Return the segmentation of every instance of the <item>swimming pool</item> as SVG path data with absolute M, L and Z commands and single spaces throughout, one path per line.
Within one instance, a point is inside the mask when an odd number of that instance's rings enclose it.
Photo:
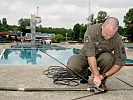
M 52 58 L 50 56 L 46 55 L 46 53 L 52 56 L 61 62 L 66 65 L 67 63 L 68 58 L 72 55 L 78 53 L 79 49 L 75 49 L 75 48 L 73 49 L 54 46 L 34 46 L 32 47 L 28 46 L 20 47 L 22 46 L 18 46 L 10 49 L 6 49 L 0 61 L 0 64 L 24 64 L 41 65 L 62 65 L 56 61 Z
M 133 60 L 129 59 L 126 59 L 126 64 L 133 64 Z
M 54 60 L 54 59 L 47 55 L 48 54 L 55 58 L 61 62 L 66 65 L 69 57 L 73 55 L 78 53 L 79 51 L 79 49 L 74 49 L 76 48 L 70 49 L 72 48 L 66 48 L 55 46 L 49 46 L 45 45 L 47 46 L 22 46 L 24 47 L 20 46 L 17 46 L 10 49 L 6 49 L 2 56 L 0 60 L 0 64 L 22 64 L 39 65 L 44 65 L 49 66 L 54 65 L 58 66 L 56 65 L 63 66 L 58 62 Z M 126 64 L 133 64 L 133 60 L 129 59 L 126 59 Z

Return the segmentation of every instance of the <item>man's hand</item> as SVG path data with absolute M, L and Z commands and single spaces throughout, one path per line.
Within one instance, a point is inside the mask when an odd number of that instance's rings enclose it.
M 103 75 L 100 75 L 101 82 L 104 78 Z
M 97 65 L 96 58 L 94 57 L 88 57 L 88 62 L 92 72 L 94 76 L 93 79 L 93 83 L 97 86 L 99 87 L 101 83 L 101 80 L 99 72 Z
M 93 81 L 94 84 L 99 87 L 101 83 L 101 79 L 102 80 L 100 76 L 94 76 Z

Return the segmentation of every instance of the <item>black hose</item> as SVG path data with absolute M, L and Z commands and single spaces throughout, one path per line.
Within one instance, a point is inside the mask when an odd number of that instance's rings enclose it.
M 76 86 L 79 85 L 79 82 L 78 82 L 80 78 L 75 76 L 76 75 L 74 75 L 70 73 L 68 73 L 68 71 L 64 68 L 60 66 L 49 66 L 51 67 L 47 67 L 49 68 L 42 73 L 44 74 L 48 77 L 53 79 L 55 81 L 52 81 L 56 84 L 61 85 Z
M 126 84 L 131 87 L 133 87 L 133 85 L 130 84 L 117 77 L 114 77 Z

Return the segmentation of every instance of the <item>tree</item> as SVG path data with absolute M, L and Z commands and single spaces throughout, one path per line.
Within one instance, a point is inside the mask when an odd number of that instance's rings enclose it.
M 91 21 L 91 25 L 93 25 L 97 23 L 96 18 L 94 18 L 94 15 Z
M 129 9 L 129 10 L 124 17 L 124 20 L 123 20 L 125 24 L 126 30 L 126 35 L 129 36 L 130 36 L 130 41 L 133 42 L 133 8 Z
M 24 31 L 26 28 L 26 26 L 30 26 L 30 19 L 24 19 L 22 18 L 18 20 L 19 29 L 20 31 Z
M 97 23 L 103 23 L 107 17 L 107 13 L 104 11 L 99 11 L 97 17 Z
M 128 26 L 133 24 L 133 8 L 129 9 L 129 10 L 124 17 L 124 20 L 123 20 L 125 24 L 126 27 L 128 27 Z
M 0 19 L 0 26 L 2 26 L 2 23 Z
M 52 42 L 60 42 L 64 41 L 64 38 L 62 34 L 57 34 L 53 39 L 52 37 Z
M 121 26 L 119 26 L 118 31 L 119 34 L 121 35 L 125 35 L 125 31 L 124 30 L 126 29 Z
M 3 18 L 2 20 L 2 24 L 3 26 L 7 25 L 7 21 L 6 18 Z
M 19 31 L 18 26 L 16 25 L 11 25 L 13 26 L 9 25 L 9 29 L 8 27 L 9 31 L 13 31 L 14 32 Z
M 98 23 L 103 23 L 107 17 L 108 17 L 107 12 L 103 11 L 99 11 L 97 15 L 97 18 L 94 18 L 93 16 L 91 23 L 91 25 Z
M 8 29 L 2 26 L 0 26 L 0 32 L 4 32 L 9 30 Z
M 41 26 L 37 26 L 36 31 L 39 32 L 44 33 L 48 33 L 61 34 L 65 37 L 66 35 L 66 33 L 68 33 L 68 37 L 71 37 L 72 35 L 72 31 L 74 30 L 70 29 L 60 28 L 54 28 L 50 27 L 46 28 L 48 27 L 43 27 L 40 25 Z
M 80 40 L 83 40 L 84 38 L 84 34 L 87 28 L 87 25 L 82 24 L 80 27 Z
M 79 25 L 78 23 L 74 25 L 72 38 L 75 40 L 79 40 L 80 30 L 80 23 Z
M 64 40 L 64 38 L 62 34 L 57 34 L 56 36 L 57 42 L 60 42 Z
M 8 27 L 6 18 L 3 18 L 0 26 L 0 31 L 8 31 L 9 25 Z

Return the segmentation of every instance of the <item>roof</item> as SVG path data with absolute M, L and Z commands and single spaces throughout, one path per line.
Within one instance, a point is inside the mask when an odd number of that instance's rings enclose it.
M 0 32 L 0 35 L 8 35 L 8 32 Z
M 56 35 L 54 34 L 43 33 L 40 33 L 36 34 L 36 37 L 43 37 L 41 38 L 46 37 L 54 37 Z M 32 34 L 30 33 L 26 33 L 26 37 L 31 37 Z
M 9 32 L 10 35 L 20 35 L 24 32 L 16 31 L 18 32 Z

